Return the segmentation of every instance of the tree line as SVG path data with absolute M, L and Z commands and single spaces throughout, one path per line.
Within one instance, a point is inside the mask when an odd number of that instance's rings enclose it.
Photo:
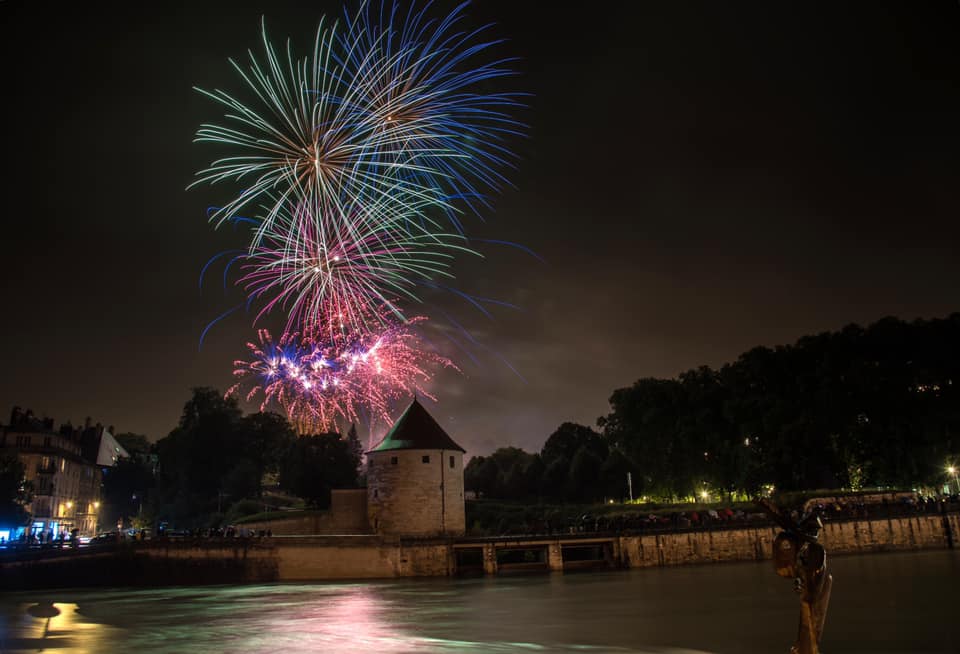
M 105 511 L 102 522 L 107 528 L 115 518 L 132 518 L 146 526 L 162 521 L 178 527 L 207 527 L 260 511 L 269 504 L 264 497 L 265 491 L 275 491 L 304 500 L 308 507 L 323 508 L 329 506 L 331 489 L 357 487 L 360 483 L 361 444 L 353 425 L 346 436 L 334 432 L 298 437 L 283 416 L 268 411 L 243 415 L 235 398 L 225 398 L 220 391 L 210 388 L 195 388 L 190 399 L 186 402 L 178 425 L 167 436 L 150 447 L 145 437 L 118 436 L 131 456 L 105 472 L 103 491 Z
M 718 499 L 752 495 L 769 485 L 781 491 L 837 488 L 938 486 L 946 482 L 946 468 L 960 456 L 960 313 L 943 319 L 904 321 L 889 317 L 864 328 L 856 325 L 802 338 L 793 345 L 753 348 L 717 370 L 703 365 L 671 379 L 644 378 L 610 395 L 610 412 L 597 420 L 597 429 L 570 423 L 561 424 L 537 454 L 510 447 L 471 460 L 465 470 L 465 488 L 491 498 L 590 502 L 627 497 L 627 472 L 631 475 L 634 497 L 648 496 L 663 500 L 699 497 Z
M 703 365 L 671 379 L 645 378 L 611 393 L 609 413 L 598 419 L 596 428 L 564 422 L 536 453 L 509 446 L 470 460 L 465 470 L 465 488 L 487 498 L 579 503 L 626 499 L 630 474 L 633 497 L 664 501 L 697 498 L 716 500 L 750 496 L 769 485 L 781 491 L 871 487 L 930 488 L 946 483 L 946 467 L 960 462 L 960 313 L 946 318 L 905 322 L 889 317 L 865 328 L 856 325 L 799 339 L 794 345 L 754 348 L 717 370 Z M 265 488 L 304 499 L 308 506 L 327 507 L 331 489 L 360 486 L 361 445 L 353 426 L 346 436 L 336 433 L 297 437 L 284 417 L 273 413 L 243 414 L 236 401 L 211 388 L 196 388 L 186 403 L 176 429 L 153 445 L 137 434 L 117 435 L 131 456 L 104 472 L 102 526 L 109 527 L 119 518 L 137 517 L 144 525 L 160 520 L 183 527 L 208 526 L 263 509 Z M 13 456 L 0 461 L 0 517 L 20 523 L 32 492 L 21 463 Z

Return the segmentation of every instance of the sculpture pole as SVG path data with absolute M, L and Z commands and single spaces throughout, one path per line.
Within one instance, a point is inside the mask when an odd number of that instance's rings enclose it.
M 819 643 L 822 635 L 832 587 L 832 576 L 827 571 L 825 548 L 818 542 L 822 524 L 815 510 L 807 513 L 798 521 L 792 520 L 767 499 L 758 499 L 757 503 L 783 530 L 775 539 L 773 545 L 773 563 L 778 576 L 794 580 L 794 589 L 800 596 L 800 611 L 798 636 L 789 654 L 819 654 Z

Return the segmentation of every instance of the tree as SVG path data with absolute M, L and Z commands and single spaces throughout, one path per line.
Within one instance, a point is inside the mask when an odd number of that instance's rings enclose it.
M 555 501 L 563 501 L 568 499 L 570 486 L 568 482 L 568 478 L 570 467 L 570 461 L 562 457 L 556 457 L 548 463 L 543 462 L 545 467 L 541 487 L 543 496 Z
M 279 484 L 282 489 L 305 500 L 310 506 L 325 508 L 330 506 L 330 491 L 337 488 L 352 488 L 357 486 L 358 478 L 359 457 L 347 439 L 342 439 L 337 432 L 317 435 L 302 436 L 295 440 L 281 461 L 279 472 Z
M 678 423 L 682 410 L 683 387 L 678 380 L 665 380 L 645 378 L 637 381 L 632 387 L 615 390 L 610 399 L 612 412 L 598 422 L 609 444 L 622 452 L 637 465 L 641 485 L 651 494 L 666 497 L 677 495 L 677 489 L 688 481 L 680 478 L 674 469 L 680 462 L 678 434 Z
M 351 455 L 356 459 L 358 466 L 357 472 L 359 476 L 363 473 L 360 468 L 364 451 L 363 446 L 359 438 L 355 423 L 351 423 L 351 425 L 347 435 L 347 440 L 351 451 Z
M 571 462 L 578 451 L 584 446 L 600 459 L 605 459 L 608 453 L 608 445 L 604 438 L 589 427 L 573 423 L 567 422 L 562 424 L 546 441 L 540 453 L 545 465 L 549 466 L 555 459 L 564 459 Z
M 231 490 L 241 489 L 245 492 L 259 482 L 259 478 L 245 483 L 236 483 L 243 470 L 242 461 L 249 461 L 254 448 L 244 446 L 244 435 L 258 432 L 248 424 L 246 431 L 241 420 L 242 414 L 234 398 L 226 398 L 216 389 L 202 387 L 193 389 L 191 397 L 186 403 L 178 426 L 156 444 L 159 459 L 156 500 L 160 517 L 183 526 L 200 526 L 210 522 L 210 515 L 222 507 L 224 498 L 232 503 L 242 498 L 232 496 L 224 486 L 227 475 L 231 477 Z M 245 466 L 248 476 L 255 477 L 257 468 Z
M 30 520 L 30 514 L 25 507 L 33 500 L 33 484 L 26 479 L 26 470 L 19 458 L 13 455 L 1 455 L 0 460 L 0 525 L 12 527 L 25 525 Z
M 102 499 L 103 506 L 99 519 L 101 524 L 110 525 L 115 524 L 118 519 L 127 520 L 139 514 L 148 495 L 155 485 L 155 480 L 149 463 L 141 459 L 124 457 L 118 460 L 115 465 L 104 470 Z
M 598 422 L 608 442 L 635 463 L 647 493 L 664 496 L 688 496 L 701 483 L 728 494 L 738 490 L 751 493 L 768 483 L 782 490 L 884 485 L 910 487 L 939 482 L 945 463 L 960 453 L 960 313 L 943 319 L 908 323 L 889 317 L 864 328 L 852 324 L 838 331 L 806 336 L 789 346 L 753 348 L 717 371 L 703 367 L 683 373 L 678 379 L 639 379 L 632 387 L 615 390 L 610 399 L 611 412 Z M 556 440 L 553 449 L 568 452 L 570 433 Z
M 242 455 L 242 460 L 238 460 L 229 473 L 231 480 L 231 497 L 236 499 L 246 497 L 261 497 L 262 482 L 264 475 L 277 473 L 281 459 L 295 441 L 296 436 L 288 421 L 281 415 L 270 412 L 259 412 L 243 417 L 240 421 L 237 436 Z
M 484 497 L 501 497 L 501 470 L 496 460 L 491 457 L 475 456 L 470 460 L 465 468 L 464 477 L 465 489 L 470 490 Z
M 600 486 L 600 476 L 603 460 L 589 447 L 585 445 L 578 449 L 571 462 L 567 483 L 567 496 L 577 501 L 593 502 L 602 499 L 602 490 Z
M 150 452 L 151 445 L 146 436 L 141 434 L 129 433 L 119 433 L 114 436 L 117 441 L 131 457 L 145 456 Z
M 605 497 L 618 500 L 627 499 L 628 495 L 628 487 L 627 476 L 629 472 L 636 476 L 636 465 L 618 449 L 613 449 L 601 466 L 599 487 Z
M 502 489 L 504 497 L 514 500 L 522 500 L 540 497 L 542 488 L 544 468 L 539 454 L 529 454 L 520 449 L 522 456 L 515 458 L 503 476 L 503 484 Z

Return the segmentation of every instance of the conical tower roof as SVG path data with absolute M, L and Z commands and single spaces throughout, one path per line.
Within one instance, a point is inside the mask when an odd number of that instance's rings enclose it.
M 391 450 L 416 449 L 445 450 L 458 450 L 465 453 L 465 450 L 454 441 L 450 437 L 421 404 L 415 398 L 381 442 L 371 452 L 379 452 Z

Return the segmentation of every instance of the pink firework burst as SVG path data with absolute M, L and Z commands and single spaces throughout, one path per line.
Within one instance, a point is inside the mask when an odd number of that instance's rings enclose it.
M 383 323 L 379 312 L 370 311 L 368 307 L 387 307 L 394 321 L 402 316 L 392 297 L 416 301 L 415 284 L 451 276 L 448 267 L 455 250 L 470 252 L 458 243 L 462 237 L 434 233 L 422 224 L 423 219 L 411 214 L 385 218 L 383 211 L 375 207 L 351 208 L 310 195 L 289 209 L 280 211 L 257 243 L 244 258 L 243 275 L 238 281 L 248 296 L 264 302 L 257 318 L 278 309 L 288 315 L 286 331 L 312 334 L 323 328 L 331 317 L 344 324 L 348 331 L 361 331 Z
M 258 331 L 258 343 L 248 343 L 251 359 L 234 361 L 236 382 L 227 392 L 227 396 L 243 394 L 247 402 L 261 396 L 261 411 L 275 404 L 281 407 L 296 430 L 302 434 L 334 430 L 338 421 L 361 421 L 366 417 L 371 424 L 378 420 L 391 423 L 391 407 L 397 399 L 417 394 L 435 399 L 425 387 L 439 368 L 456 367 L 447 359 L 425 348 L 414 327 L 427 319 L 418 316 L 401 323 L 381 315 L 383 329 L 365 332 L 355 331 L 327 322 L 305 336 L 287 332 L 276 342 L 265 328 Z

